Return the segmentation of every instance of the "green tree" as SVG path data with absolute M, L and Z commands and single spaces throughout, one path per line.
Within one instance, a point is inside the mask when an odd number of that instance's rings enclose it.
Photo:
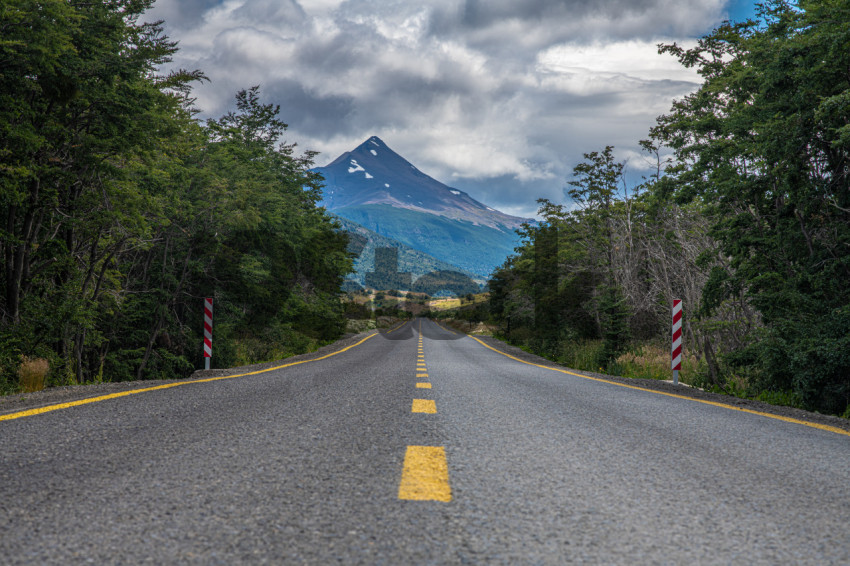
M 748 368 L 761 388 L 796 391 L 811 408 L 842 412 L 850 401 L 850 330 L 846 316 L 850 295 L 846 282 L 850 274 L 850 158 L 850 3 L 844 0 L 788 2 L 771 0 L 759 10 L 763 23 L 724 24 L 690 50 L 671 44 L 660 49 L 676 55 L 685 66 L 696 68 L 706 81 L 700 89 L 675 104 L 671 113 L 661 117 L 652 135 L 675 150 L 678 164 L 668 171 L 676 183 L 669 186 L 678 202 L 702 201 L 716 220 L 712 231 L 732 269 L 716 272 L 705 309 L 717 307 L 724 298 L 740 292 L 759 311 L 765 326 L 762 338 L 727 359 L 739 367 Z
M 47 357 L 51 360 L 53 382 L 183 376 L 200 362 L 201 296 L 216 296 L 216 350 L 218 363 L 251 362 L 300 352 L 339 335 L 345 327 L 337 294 L 344 275 L 352 268 L 346 238 L 318 206 L 319 177 L 310 171 L 314 153 L 294 154 L 294 145 L 280 143 L 286 125 L 277 118 L 279 107 L 260 103 L 258 87 L 238 92 L 236 111 L 202 125 L 195 117 L 190 85 L 204 76 L 199 72 L 178 71 L 162 77 L 156 71 L 177 49 L 162 33 L 162 22 L 139 23 L 151 1 L 119 0 L 104 3 L 10 0 L 0 7 L 0 234 L 0 385 L 7 390 L 21 355 Z
M 154 147 L 169 127 L 161 120 L 182 105 L 186 86 L 201 75 L 181 72 L 162 78 L 154 71 L 173 54 L 177 47 L 162 35 L 161 23 L 139 23 L 139 18 L 152 2 L 126 0 L 103 3 L 10 0 L 0 10 L 3 37 L 0 46 L 0 151 L 2 157 L 0 211 L 4 220 L 0 241 L 3 256 L 0 325 L 11 332 L 17 349 L 54 351 L 77 381 L 84 378 L 85 350 L 104 342 L 97 320 L 115 306 L 114 295 L 120 277 L 115 264 L 124 251 L 136 245 L 147 235 L 146 198 L 125 182 L 126 164 L 137 155 Z

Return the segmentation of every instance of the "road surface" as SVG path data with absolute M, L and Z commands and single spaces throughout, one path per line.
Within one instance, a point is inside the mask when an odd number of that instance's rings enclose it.
M 558 372 L 507 357 L 475 339 L 455 334 L 428 320 L 415 320 L 389 333 L 374 335 L 346 350 L 317 360 L 252 375 L 185 384 L 44 412 L 0 416 L 0 564 L 236 564 L 599 564 L 850 564 L 850 435 Z

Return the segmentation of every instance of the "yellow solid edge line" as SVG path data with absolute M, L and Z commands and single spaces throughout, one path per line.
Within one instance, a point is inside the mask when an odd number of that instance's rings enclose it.
M 434 414 L 437 412 L 435 402 L 434 400 L 418 399 L 413 399 L 412 405 L 411 412 L 416 413 L 421 413 Z
M 344 352 L 361 344 L 378 333 L 373 333 L 359 341 L 338 351 L 313 359 L 293 362 L 266 369 L 240 374 L 193 380 L 181 381 L 152 387 L 130 390 L 58 404 L 8 414 L 0 415 L 0 421 L 12 420 L 78 406 L 141 393 L 159 390 L 190 384 L 205 383 L 259 374 L 305 363 L 319 361 Z
M 713 401 L 705 400 L 667 392 L 659 391 L 580 374 L 563 369 L 529 362 L 518 358 L 494 348 L 473 336 L 466 335 L 491 350 L 521 363 L 567 374 L 585 379 L 613 385 L 625 388 L 647 392 L 723 408 L 747 413 L 827 431 L 846 436 L 850 436 L 850 431 L 828 425 L 820 424 L 783 416 L 735 406 Z
M 416 384 L 416 388 L 426 389 L 430 389 L 432 388 L 431 383 L 423 382 L 419 382 Z
M 457 334 L 460 333 L 450 328 L 444 324 L 439 322 L 435 321 L 438 327 L 449 332 L 453 334 Z
M 398 493 L 398 498 L 404 500 L 450 502 L 452 498 L 448 474 L 448 467 L 444 447 L 418 446 L 408 446 L 405 455 L 401 480 Z
M 393 332 L 401 328 L 410 322 L 411 321 L 407 321 L 396 327 L 384 333 L 387 334 L 388 334 Z

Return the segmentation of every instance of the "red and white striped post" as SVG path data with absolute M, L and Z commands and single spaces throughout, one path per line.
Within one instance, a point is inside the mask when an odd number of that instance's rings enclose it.
M 682 300 L 673 299 L 672 318 L 672 348 L 671 352 L 672 356 L 673 383 L 678 385 L 679 372 L 681 368 L 682 342 Z
M 213 298 L 204 298 L 204 348 L 205 369 L 210 370 L 210 363 L 212 344 L 212 325 L 213 303 Z

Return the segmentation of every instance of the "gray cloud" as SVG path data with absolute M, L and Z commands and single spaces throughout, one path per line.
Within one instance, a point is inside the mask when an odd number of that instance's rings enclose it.
M 322 96 L 305 89 L 304 85 L 294 80 L 282 80 L 272 83 L 263 89 L 263 97 L 281 106 L 281 114 L 292 130 L 300 131 L 309 131 L 319 136 L 331 136 L 341 132 L 354 134 L 349 117 L 355 112 L 355 102 L 351 97 L 341 96 Z
M 159 2 L 155 7 L 153 13 L 159 18 L 165 20 L 171 30 L 188 29 L 197 25 L 204 13 L 222 4 L 224 0 L 182 0 L 178 2 Z
M 307 17 L 303 9 L 295 0 L 251 0 L 250 2 L 246 2 L 232 12 L 234 17 L 237 21 L 252 23 L 257 22 L 274 22 L 283 23 L 289 26 L 303 24 Z
M 723 19 L 726 0 L 523 0 L 425 0 L 415 3 L 404 0 L 247 0 L 160 0 L 149 16 L 165 19 L 167 32 L 181 44 L 173 66 L 202 69 L 212 81 L 195 91 L 204 116 L 217 116 L 232 108 L 235 91 L 259 83 L 264 99 L 282 106 L 282 119 L 291 125 L 287 137 L 303 148 L 320 150 L 319 166 L 375 134 L 424 171 L 487 204 L 513 213 L 532 214 L 539 196 L 560 200 L 563 186 L 582 154 L 611 144 L 639 172 L 638 140 L 645 137 L 656 116 L 668 110 L 672 100 L 696 88 L 698 76 L 655 52 L 658 41 L 688 42 Z

